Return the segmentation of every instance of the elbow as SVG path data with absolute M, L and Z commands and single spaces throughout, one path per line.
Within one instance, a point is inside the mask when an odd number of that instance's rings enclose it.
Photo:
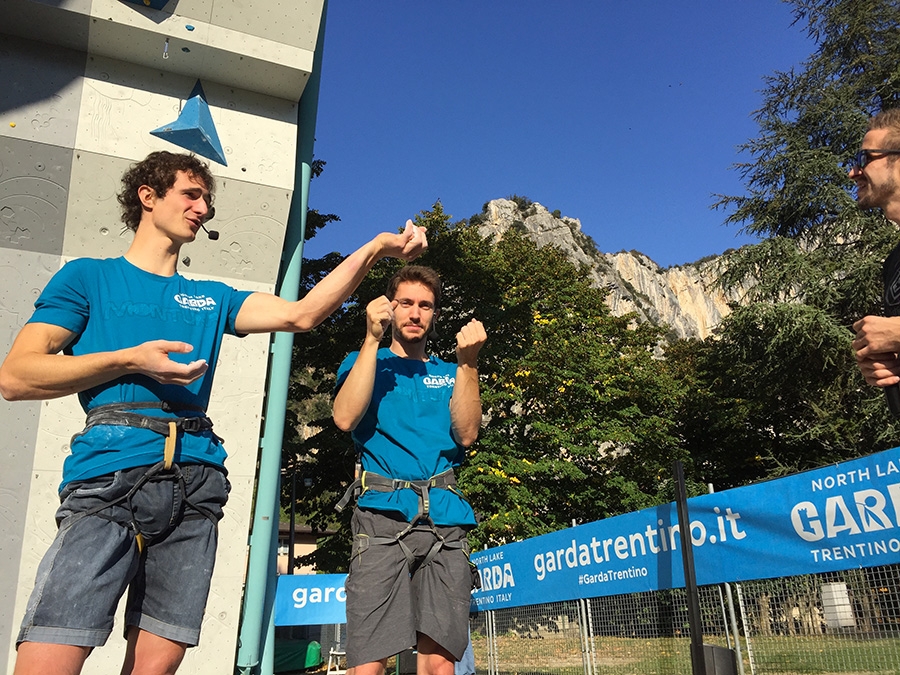
M 26 400 L 28 399 L 26 388 L 17 379 L 13 377 L 4 369 L 0 369 L 0 395 L 4 400 L 12 402 Z
M 290 330 L 295 333 L 303 333 L 311 331 L 321 323 L 321 321 L 314 321 L 311 317 L 303 315 L 298 317 L 292 322 Z
M 286 322 L 288 326 L 286 330 L 296 333 L 302 333 L 311 331 L 324 321 L 328 315 L 310 309 L 304 306 L 302 299 L 294 307 L 289 317 L 286 317 Z
M 468 448 L 475 443 L 478 437 L 478 428 L 472 430 L 464 431 L 455 430 L 454 434 L 456 438 L 457 443 L 463 447 Z
M 336 426 L 343 432 L 352 432 L 356 427 L 359 420 L 352 419 L 344 415 L 338 413 L 334 413 L 332 418 Z

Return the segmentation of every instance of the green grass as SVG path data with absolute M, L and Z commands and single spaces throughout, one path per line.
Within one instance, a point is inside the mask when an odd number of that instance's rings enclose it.
M 752 644 L 756 675 L 900 675 L 900 637 L 863 639 L 844 636 L 821 636 L 810 637 L 780 637 L 754 638 Z M 594 637 L 594 663 L 598 675 L 691 675 L 689 638 L 660 638 L 654 639 Z M 584 672 L 580 642 L 576 632 L 542 634 L 537 637 L 524 638 L 513 633 L 498 637 L 498 668 L 501 675 L 580 675 Z M 483 635 L 472 634 L 478 672 L 486 672 L 488 663 L 487 640 Z M 745 675 L 751 671 L 745 642 L 742 647 Z M 705 643 L 726 646 L 723 639 L 707 637 Z

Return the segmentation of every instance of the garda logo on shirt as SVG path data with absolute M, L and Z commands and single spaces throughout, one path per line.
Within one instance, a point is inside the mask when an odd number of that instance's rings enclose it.
M 195 311 L 211 311 L 216 307 L 216 303 L 214 299 L 207 296 L 195 296 L 179 293 L 174 296 L 174 300 L 183 308 Z
M 431 375 L 423 378 L 423 382 L 428 389 L 437 389 L 447 387 L 453 387 L 455 382 L 455 378 L 448 375 Z

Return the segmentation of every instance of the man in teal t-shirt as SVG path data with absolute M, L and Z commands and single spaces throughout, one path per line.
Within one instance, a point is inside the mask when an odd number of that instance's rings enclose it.
M 457 364 L 448 363 L 426 353 L 426 342 L 439 312 L 441 288 L 439 276 L 428 267 L 406 266 L 391 278 L 386 294 L 367 305 L 367 332 L 361 349 L 349 355 L 339 367 L 333 419 L 340 429 L 351 432 L 360 458 L 362 473 L 356 485 L 362 491 L 352 518 L 353 548 L 347 582 L 347 665 L 358 675 L 383 675 L 387 658 L 413 645 L 418 651 L 419 675 L 452 674 L 454 663 L 462 658 L 468 642 L 468 619 L 473 578 L 469 564 L 466 531 L 476 524 L 472 509 L 456 487 L 453 469 L 464 460 L 465 449 L 477 439 L 482 415 L 476 358 L 487 337 L 482 323 L 473 319 L 457 333 Z M 392 326 L 390 348 L 378 348 L 387 326 Z
M 197 645 L 215 557 L 217 524 L 229 489 L 223 466 L 226 454 L 205 413 L 223 336 L 278 331 L 302 332 L 312 329 L 345 301 L 369 270 L 383 256 L 414 260 L 427 245 L 424 230 L 408 222 L 403 234 L 382 233 L 348 257 L 301 300 L 292 303 L 269 294 L 241 292 L 217 282 L 187 280 L 176 271 L 182 245 L 192 242 L 213 214 L 214 180 L 207 165 L 192 155 L 155 152 L 125 172 L 119 197 L 124 224 L 135 232 L 133 242 L 123 257 L 107 260 L 81 259 L 66 264 L 52 279 L 36 303 L 34 315 L 21 330 L 0 369 L 0 392 L 6 400 L 38 400 L 77 394 L 87 416 L 85 429 L 73 438 L 60 489 L 57 536 L 41 563 L 17 641 L 16 675 L 79 672 L 90 651 L 108 640 L 118 599 L 129 590 L 125 619 L 127 646 L 123 672 L 175 673 L 188 647 Z

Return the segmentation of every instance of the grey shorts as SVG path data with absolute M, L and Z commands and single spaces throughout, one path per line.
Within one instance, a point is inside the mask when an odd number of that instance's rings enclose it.
M 60 495 L 61 503 L 56 515 L 59 530 L 38 568 L 36 581 L 17 640 L 91 647 L 104 645 L 112 630 L 115 610 L 124 590 L 129 589 L 125 617 L 126 628 L 133 625 L 165 638 L 192 646 L 197 645 L 216 554 L 217 527 L 230 487 L 223 471 L 214 467 L 194 464 L 176 467 L 184 481 L 177 480 L 177 472 L 163 472 L 143 484 L 130 499 L 113 504 L 132 489 L 147 471 L 147 467 L 123 470 L 105 476 L 69 483 Z M 147 541 L 142 554 L 137 551 L 135 525 Z M 85 513 L 100 508 L 93 516 Z
M 420 565 L 437 539 L 429 526 L 419 525 L 402 538 L 417 560 L 411 573 L 406 556 L 398 544 L 371 543 L 372 537 L 395 536 L 409 524 L 376 511 L 356 508 L 352 518 L 353 550 L 346 586 L 347 598 L 347 668 L 389 657 L 415 645 L 417 632 L 427 635 L 459 660 L 466 649 L 473 578 L 469 562 L 469 551 L 464 527 L 436 527 L 437 532 L 452 546 L 442 548 L 429 565 Z

